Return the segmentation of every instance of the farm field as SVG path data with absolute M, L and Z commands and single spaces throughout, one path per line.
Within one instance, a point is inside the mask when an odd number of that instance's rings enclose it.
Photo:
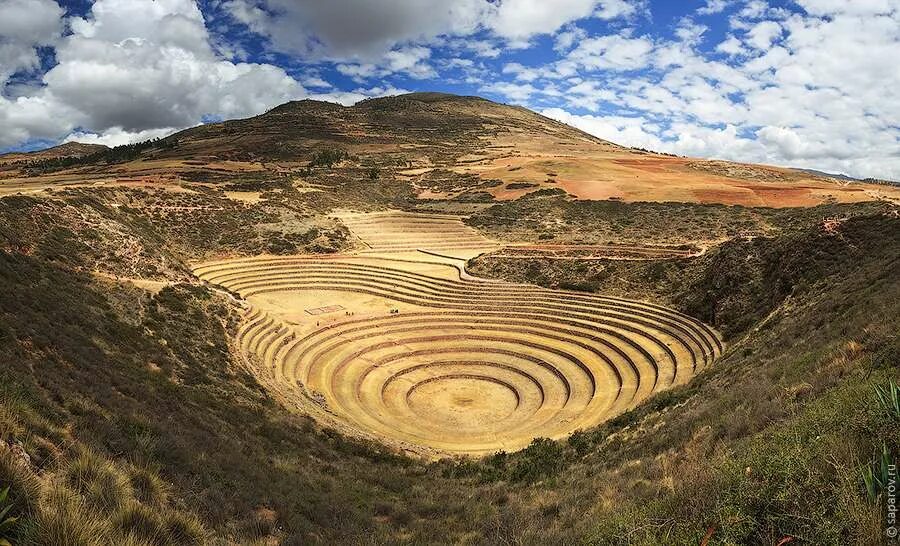
M 676 311 L 648 303 L 473 278 L 464 271 L 464 260 L 493 245 L 453 217 L 389 212 L 341 217 L 368 248 L 356 255 L 245 258 L 200 264 L 192 269 L 199 278 L 239 294 L 249 305 L 236 341 L 258 379 L 285 402 L 349 432 L 388 441 L 409 452 L 435 456 L 451 454 L 479 455 L 522 449 L 535 437 L 562 438 L 626 411 L 658 391 L 686 383 L 695 374 L 710 366 L 723 349 L 718 334 L 702 323 Z

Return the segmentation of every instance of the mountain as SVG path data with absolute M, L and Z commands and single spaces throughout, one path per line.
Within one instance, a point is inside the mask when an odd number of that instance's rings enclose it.
M 0 154 L 0 165 L 7 163 L 22 161 L 36 161 L 50 159 L 73 158 L 79 158 L 96 154 L 108 149 L 106 145 L 92 144 L 88 144 L 76 142 L 68 142 L 46 149 L 28 152 L 17 152 L 4 154 Z
M 797 170 L 818 176 L 835 179 L 848 182 L 862 182 L 876 184 L 898 185 L 900 182 L 882 179 L 871 178 L 861 179 L 841 174 L 825 172 L 812 169 L 797 169 Z
M 432 93 L 417 93 L 365 100 L 351 107 L 309 100 L 286 103 L 254 118 L 204 125 L 177 133 L 126 158 L 114 158 L 116 178 L 132 184 L 148 179 L 157 182 L 220 182 L 254 173 L 298 173 L 319 154 L 333 152 L 347 155 L 330 171 L 336 176 L 375 170 L 421 197 L 469 200 L 509 200 L 541 189 L 557 189 L 580 199 L 737 204 L 748 206 L 807 206 L 827 202 L 852 202 L 900 198 L 900 190 L 875 184 L 843 184 L 833 179 L 793 169 L 676 157 L 628 148 L 601 140 L 521 107 L 498 104 L 481 98 Z M 0 191 L 8 192 L 42 186 L 41 176 L 52 173 L 53 183 L 78 184 L 100 180 L 111 184 L 109 162 L 100 157 L 99 163 L 79 165 L 69 171 L 32 169 L 6 172 Z

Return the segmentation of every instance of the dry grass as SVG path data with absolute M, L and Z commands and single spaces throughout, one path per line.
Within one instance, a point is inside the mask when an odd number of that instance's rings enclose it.
M 82 447 L 68 459 L 60 460 L 55 467 L 38 478 L 34 471 L 5 452 L 0 452 L 0 487 L 9 486 L 13 510 L 9 514 L 19 517 L 20 521 L 14 531 L 14 542 L 38 546 L 97 546 L 113 544 L 123 544 L 165 546 L 200 545 L 207 543 L 207 533 L 202 523 L 194 514 L 168 507 L 167 494 L 169 486 L 149 469 L 131 469 L 131 483 L 137 484 L 134 490 L 125 472 L 114 462 Z
M 40 497 L 40 509 L 28 524 L 23 542 L 37 546 L 103 546 L 109 543 L 110 531 L 107 521 L 93 513 L 76 493 L 60 484 L 55 484 L 48 487 Z
M 82 496 L 89 507 L 102 512 L 119 510 L 126 505 L 133 495 L 128 479 L 113 463 L 108 460 L 88 451 L 82 451 L 75 459 L 64 465 L 60 473 L 67 486 Z
M 159 475 L 157 471 L 147 466 L 133 466 L 129 471 L 129 480 L 136 499 L 140 502 L 146 505 L 157 508 L 161 508 L 169 502 L 170 487 Z

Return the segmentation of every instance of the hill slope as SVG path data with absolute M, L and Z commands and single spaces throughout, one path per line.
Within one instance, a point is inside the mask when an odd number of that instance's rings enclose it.
M 37 161 L 50 159 L 71 158 L 78 158 L 87 156 L 101 152 L 108 149 L 107 146 L 95 144 L 87 144 L 76 142 L 68 142 L 50 148 L 29 152 L 21 152 L 4 154 L 0 154 L 0 165 L 10 163 L 25 161 Z
M 115 184 L 214 182 L 273 175 L 300 177 L 308 165 L 328 166 L 333 176 L 373 173 L 411 191 L 421 198 L 451 198 L 467 200 L 512 199 L 541 188 L 558 188 L 578 198 L 737 204 L 752 206 L 806 206 L 826 202 L 853 202 L 900 197 L 900 188 L 856 183 L 852 184 L 791 169 L 674 157 L 616 146 L 520 107 L 497 104 L 484 99 L 432 93 L 413 94 L 367 100 L 350 107 L 309 100 L 287 103 L 257 117 L 199 126 L 136 149 L 127 154 L 92 157 L 83 165 L 51 163 L 1 172 L 0 192 L 9 193 L 61 184 L 82 184 L 87 181 Z
M 727 354 L 711 370 L 609 422 L 560 442 L 537 441 L 519 454 L 501 454 L 479 461 L 424 464 L 345 437 L 282 410 L 244 370 L 229 347 L 239 309 L 228 295 L 182 282 L 155 293 L 82 271 L 98 250 L 63 237 L 33 248 L 28 223 L 10 226 L 5 235 L 18 241 L 0 252 L 0 351 L 6 364 L 0 374 L 0 487 L 11 483 L 24 526 L 15 532 L 25 541 L 41 536 L 41 525 L 69 526 L 81 536 L 119 543 L 128 533 L 155 544 L 201 543 L 205 532 L 217 542 L 306 544 L 359 543 L 551 544 L 590 543 L 696 543 L 708 532 L 723 543 L 774 543 L 790 535 L 822 544 L 878 543 L 880 508 L 866 497 L 857 472 L 883 440 L 896 453 L 898 438 L 890 433 L 900 420 L 878 405 L 872 387 L 897 377 L 898 284 L 891 276 L 900 257 L 899 220 L 883 213 L 857 216 L 832 234 L 810 224 L 762 243 L 735 241 L 684 268 L 699 299 L 684 298 L 678 285 L 671 300 L 688 308 L 732 294 L 730 305 L 767 320 L 735 326 Z M 145 243 L 146 262 L 164 264 L 171 259 L 138 218 L 114 217 Z M 774 291 L 757 298 L 731 286 L 743 278 Z M 771 267 L 790 255 L 790 271 Z M 104 234 L 111 246 L 118 234 Z

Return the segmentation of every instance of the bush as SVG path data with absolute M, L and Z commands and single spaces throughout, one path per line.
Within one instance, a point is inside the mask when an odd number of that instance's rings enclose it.
M 545 438 L 535 438 L 529 446 L 520 454 L 510 472 L 510 479 L 514 481 L 532 483 L 557 474 L 565 464 L 563 447 L 555 441 Z
M 348 157 L 346 152 L 342 150 L 328 149 L 322 150 L 315 153 L 308 166 L 310 168 L 321 166 L 330 168 L 334 165 L 342 161 Z

